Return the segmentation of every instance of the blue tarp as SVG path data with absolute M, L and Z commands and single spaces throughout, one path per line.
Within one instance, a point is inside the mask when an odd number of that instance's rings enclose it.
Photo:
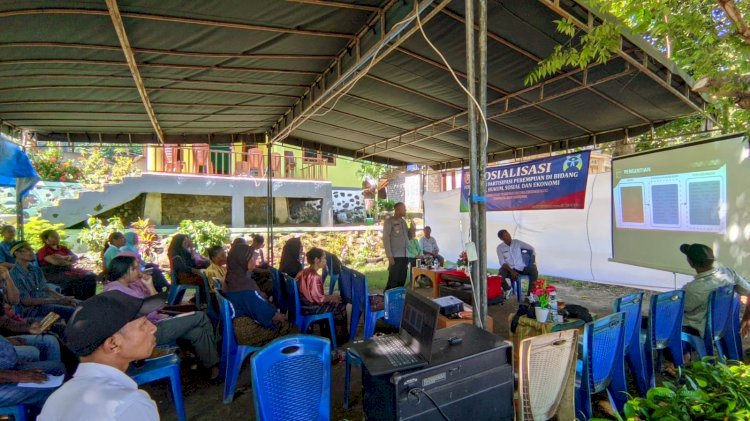
M 19 199 L 27 194 L 34 186 L 39 181 L 39 177 L 26 153 L 16 144 L 11 141 L 5 134 L 0 133 L 0 186 L 16 188 L 16 194 Z

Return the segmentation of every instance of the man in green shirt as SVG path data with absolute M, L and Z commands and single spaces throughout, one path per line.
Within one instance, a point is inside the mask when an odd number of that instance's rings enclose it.
M 686 332 L 703 336 L 706 323 L 706 315 L 709 297 L 712 291 L 727 285 L 734 285 L 737 292 L 741 295 L 750 296 L 750 283 L 744 278 L 736 273 L 733 269 L 725 267 L 714 267 L 714 254 L 711 248 L 702 244 L 681 244 L 680 250 L 687 258 L 689 264 L 696 272 L 694 280 L 686 284 L 683 288 L 685 295 L 683 323 Z M 742 321 L 741 328 L 743 336 L 750 330 L 750 306 L 746 306 Z

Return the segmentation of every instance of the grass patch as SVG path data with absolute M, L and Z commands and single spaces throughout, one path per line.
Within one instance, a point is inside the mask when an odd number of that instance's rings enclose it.
M 366 275 L 368 279 L 368 287 L 371 292 L 377 290 L 383 291 L 387 285 L 388 275 L 388 269 L 387 264 L 366 264 L 359 266 L 354 266 L 353 269 Z

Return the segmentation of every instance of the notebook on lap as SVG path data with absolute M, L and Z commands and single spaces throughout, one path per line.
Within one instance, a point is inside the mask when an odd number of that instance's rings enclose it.
M 431 300 L 411 291 L 407 291 L 398 334 L 376 337 L 359 344 L 354 344 L 353 348 L 359 355 L 363 363 L 370 373 L 375 376 L 422 367 L 430 362 L 433 339 L 436 330 L 440 307 Z

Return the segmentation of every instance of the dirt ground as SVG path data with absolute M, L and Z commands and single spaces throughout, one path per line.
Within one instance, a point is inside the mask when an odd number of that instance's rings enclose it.
M 188 420 L 245 419 L 254 419 L 254 411 L 250 386 L 250 373 L 246 363 L 240 375 L 238 391 L 233 402 L 227 406 L 222 403 L 223 383 L 212 384 L 207 381 L 204 373 L 194 372 L 184 369 L 182 378 L 186 412 Z M 554 283 L 558 289 L 558 299 L 567 303 L 585 306 L 591 312 L 601 316 L 612 312 L 612 304 L 615 298 L 636 291 L 630 288 L 574 281 L 567 281 L 547 278 L 549 282 Z M 351 408 L 346 412 L 343 407 L 345 363 L 341 362 L 332 366 L 332 420 L 363 420 L 360 372 L 357 368 L 352 368 L 351 397 Z M 494 320 L 494 333 L 503 338 L 509 338 L 508 315 L 516 313 L 517 303 L 514 297 L 507 303 L 489 306 L 489 314 Z M 175 408 L 171 401 L 166 382 L 159 382 L 143 387 L 157 403 L 163 420 L 176 420 Z M 651 294 L 647 292 L 644 301 L 644 314 L 647 314 Z M 419 288 L 419 292 L 425 295 L 431 295 L 431 288 Z

